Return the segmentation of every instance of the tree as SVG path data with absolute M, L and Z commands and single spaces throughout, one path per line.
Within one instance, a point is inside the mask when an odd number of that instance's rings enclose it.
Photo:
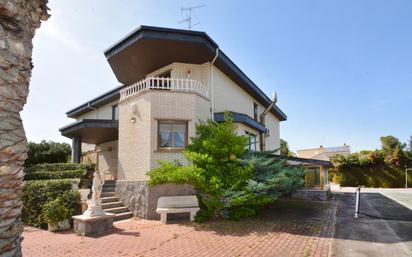
M 36 29 L 40 27 L 41 21 L 48 19 L 47 0 L 0 0 L 0 122 L 0 192 L 1 219 L 0 226 L 0 256 L 21 256 L 21 240 L 22 224 L 20 219 L 22 204 L 21 200 L 23 175 L 24 175 L 23 164 L 27 156 L 27 142 L 20 114 L 26 101 L 29 90 L 29 83 L 33 66 L 31 58 L 32 54 L 32 41 Z
M 404 150 L 406 146 L 406 144 L 402 144 L 399 139 L 393 136 L 389 135 L 388 136 L 384 136 L 380 138 L 381 142 L 382 151 L 386 154 L 391 154 L 398 148 L 400 148 L 400 150 Z
M 295 155 L 291 150 L 290 152 L 289 146 L 286 140 L 282 139 L 280 139 L 280 155 L 285 156 L 295 156 Z
M 69 144 L 43 140 L 39 143 L 31 142 L 28 143 L 28 157 L 25 162 L 25 168 L 35 164 L 48 163 L 60 163 L 68 161 L 71 153 L 71 147 Z

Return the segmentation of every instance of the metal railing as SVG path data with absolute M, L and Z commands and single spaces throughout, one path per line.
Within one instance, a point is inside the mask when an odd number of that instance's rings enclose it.
M 193 79 L 175 78 L 153 77 L 148 77 L 125 88 L 120 91 L 120 101 L 125 100 L 147 90 L 165 90 L 185 92 L 190 92 L 198 94 L 203 97 L 209 98 L 209 92 L 208 88 L 203 85 L 199 82 Z

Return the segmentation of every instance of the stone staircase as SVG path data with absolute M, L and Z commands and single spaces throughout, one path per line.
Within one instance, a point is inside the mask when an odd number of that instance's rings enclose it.
M 126 206 L 125 208 L 124 206 L 115 195 L 115 181 L 113 180 L 106 180 L 103 186 L 101 197 L 102 205 L 103 210 L 108 213 L 115 214 L 114 221 L 122 220 L 131 218 L 132 217 L 133 217 L 132 211 L 131 213 Z

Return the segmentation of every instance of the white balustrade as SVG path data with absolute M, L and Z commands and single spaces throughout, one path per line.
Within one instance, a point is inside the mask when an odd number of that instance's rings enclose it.
M 195 80 L 191 79 L 175 78 L 153 77 L 148 77 L 125 88 L 120 91 L 120 101 L 127 99 L 136 95 L 144 91 L 152 89 L 157 90 L 165 90 L 186 92 L 190 92 L 198 94 L 203 97 L 209 98 L 209 90 L 203 85 L 199 82 Z

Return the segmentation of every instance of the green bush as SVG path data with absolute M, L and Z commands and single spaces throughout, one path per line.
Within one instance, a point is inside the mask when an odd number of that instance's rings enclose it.
M 412 166 L 411 160 L 408 160 L 402 153 L 395 150 L 391 154 L 381 150 L 377 150 L 375 151 L 363 151 L 359 153 L 354 153 L 346 156 L 342 155 L 333 156 L 331 160 L 334 164 L 334 168 L 330 170 L 331 176 L 333 182 L 341 184 L 341 186 L 358 186 L 375 187 L 394 188 L 405 187 L 405 166 Z M 412 174 L 409 174 L 410 185 L 412 185 Z
M 71 147 L 69 144 L 43 140 L 39 143 L 31 142 L 28 143 L 28 157 L 25 163 L 25 168 L 39 163 L 57 163 L 66 162 L 69 160 L 71 152 Z
M 44 219 L 47 223 L 54 224 L 55 224 L 66 219 L 70 218 L 69 212 L 68 208 L 65 207 L 61 201 L 59 197 L 54 200 L 50 201 L 44 205 L 43 215 Z
M 66 170 L 62 171 L 42 171 L 29 173 L 25 174 L 24 179 L 27 180 L 43 180 L 58 179 L 77 178 L 81 178 L 86 174 L 86 170 Z
M 90 188 L 94 170 L 95 167 L 94 164 L 86 163 L 44 163 L 40 164 L 37 164 L 25 169 L 25 180 L 38 180 L 53 179 L 76 178 L 81 178 L 80 187 L 83 188 Z
M 24 224 L 37 227 L 45 228 L 48 226 L 44 216 L 44 206 L 48 203 L 59 198 L 64 205 L 69 211 L 70 216 L 73 215 L 80 214 L 80 193 L 72 191 L 72 179 L 62 179 L 60 180 L 39 180 L 27 181 L 23 189 L 23 194 L 22 198 L 23 202 L 22 219 Z
M 247 142 L 247 137 L 237 135 L 235 126 L 231 117 L 225 114 L 225 120 L 222 124 L 211 121 L 198 124 L 196 128 L 197 134 L 192 140 L 192 144 L 187 147 L 184 152 L 185 156 L 193 164 L 189 166 L 183 166 L 176 162 L 160 162 L 160 166 L 147 173 L 150 177 L 149 185 L 166 183 L 191 184 L 196 188 L 201 209 L 196 217 L 196 221 L 203 221 L 218 216 L 236 220 L 240 218 L 257 214 L 264 206 L 273 202 L 280 196 L 287 194 L 304 185 L 304 170 L 299 167 L 289 167 L 283 162 L 275 159 L 272 152 L 262 153 L 251 153 L 246 150 Z
M 46 171 L 56 171 L 75 170 L 84 170 L 91 171 L 94 169 L 93 164 L 87 163 L 40 163 L 42 164 L 37 164 L 25 169 L 25 173 L 39 172 Z

